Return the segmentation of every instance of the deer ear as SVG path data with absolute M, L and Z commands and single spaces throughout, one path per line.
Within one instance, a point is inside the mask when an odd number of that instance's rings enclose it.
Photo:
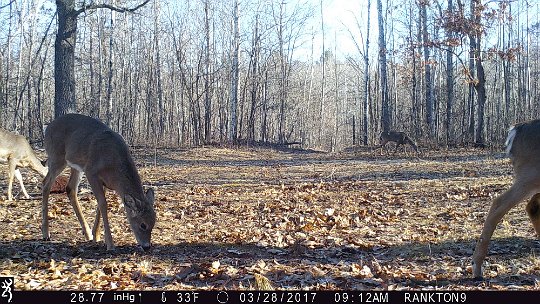
M 153 205 L 155 197 L 154 196 L 154 192 L 152 188 L 149 188 L 146 192 L 145 194 L 146 198 L 148 201 L 149 202 Z
M 126 194 L 123 199 L 123 202 L 126 208 L 132 211 L 136 210 L 136 204 L 135 200 L 131 195 L 127 194 Z

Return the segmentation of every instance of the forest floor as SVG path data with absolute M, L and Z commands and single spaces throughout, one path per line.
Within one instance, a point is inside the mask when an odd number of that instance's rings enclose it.
M 305 151 L 252 148 L 235 149 L 208 147 L 185 150 L 136 150 L 134 154 L 144 185 L 155 188 L 157 222 L 152 234 L 153 249 L 147 253 L 140 250 L 130 229 L 119 197 L 111 191 L 107 192 L 115 250 L 108 253 L 103 242 L 85 241 L 79 224 L 65 194 L 51 194 L 49 206 L 51 241 L 41 241 L 40 177 L 24 168 L 27 187 L 33 198 L 26 200 L 19 194 L 13 203 L 5 200 L 7 190 L 5 165 L 1 165 L 0 234 L 0 276 L 14 276 L 16 290 L 114 290 L 259 289 L 269 285 L 277 289 L 304 289 L 313 290 L 346 289 L 364 290 L 368 289 L 395 290 L 414 289 L 505 290 L 540 289 L 540 246 L 522 204 L 505 216 L 495 232 L 485 264 L 483 280 L 471 280 L 470 258 L 492 200 L 512 183 L 511 163 L 500 153 L 477 150 L 443 150 L 426 152 L 418 158 L 404 153 L 382 155 L 378 152 L 321 153 Z M 85 215 L 91 226 L 97 202 L 84 179 L 79 196 Z

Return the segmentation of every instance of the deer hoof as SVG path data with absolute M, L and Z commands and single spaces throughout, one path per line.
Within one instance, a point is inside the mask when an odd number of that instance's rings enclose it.
M 472 268 L 473 278 L 475 279 L 479 279 L 481 280 L 483 278 L 482 273 L 482 269 L 481 265 L 477 265 L 477 263 L 473 262 L 472 263 Z

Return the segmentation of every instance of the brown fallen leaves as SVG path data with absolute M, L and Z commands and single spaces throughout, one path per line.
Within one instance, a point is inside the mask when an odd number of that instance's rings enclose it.
M 194 289 L 433 289 L 537 289 L 539 284 L 540 260 L 536 258 L 540 246 L 521 206 L 510 212 L 496 230 L 485 269 L 486 281 L 470 280 L 470 256 L 492 199 L 511 184 L 511 167 L 506 159 L 473 151 L 439 151 L 424 155 L 422 159 L 374 155 L 367 152 L 354 154 L 290 153 L 251 149 L 200 148 L 186 151 L 163 150 L 152 156 L 139 151 L 135 154 L 144 183 L 155 188 L 158 221 L 152 235 L 153 249 L 147 253 L 139 251 L 128 225 L 120 199 L 112 192 L 107 192 L 113 236 L 118 247 L 115 252 L 107 252 L 103 243 L 86 242 L 65 194 L 52 194 L 50 203 L 51 243 L 40 240 L 40 196 L 34 193 L 35 200 L 0 201 L 0 275 L 16 276 L 16 288 L 32 290 L 51 289 L 153 290 Z M 93 219 L 96 201 L 83 180 L 80 198 L 87 220 Z

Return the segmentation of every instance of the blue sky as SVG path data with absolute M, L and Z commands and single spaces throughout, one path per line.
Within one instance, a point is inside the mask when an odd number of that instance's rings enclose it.
M 347 29 L 351 31 L 359 44 L 363 44 L 355 18 L 356 17 L 361 27 L 362 35 L 366 35 L 367 9 L 367 0 L 323 0 L 323 12 L 325 27 L 325 48 L 335 53 L 339 58 L 343 58 L 349 55 L 359 56 L 357 49 Z M 313 18 L 314 26 L 317 31 L 314 42 L 316 58 L 322 53 L 322 42 L 320 10 L 321 0 L 309 0 L 314 8 L 316 16 Z M 377 31 L 376 24 L 376 1 L 372 0 L 371 7 L 371 24 L 372 24 L 370 36 L 372 46 L 376 43 L 375 36 Z M 311 41 L 297 51 L 299 56 L 310 56 L 311 50 Z

